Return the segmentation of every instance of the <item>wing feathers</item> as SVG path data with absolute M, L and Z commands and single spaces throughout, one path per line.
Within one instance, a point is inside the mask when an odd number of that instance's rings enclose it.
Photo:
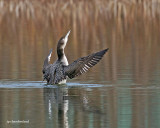
M 88 71 L 88 69 L 92 67 L 98 63 L 102 58 L 104 54 L 109 50 L 107 49 L 101 51 L 100 52 L 94 53 L 88 56 L 84 57 L 81 58 L 75 61 L 69 65 L 65 67 L 64 68 L 65 73 L 68 77 L 72 79 L 73 78 L 82 74 Z
M 43 67 L 47 66 L 49 63 L 53 49 L 51 49 L 50 52 L 44 61 L 44 63 Z

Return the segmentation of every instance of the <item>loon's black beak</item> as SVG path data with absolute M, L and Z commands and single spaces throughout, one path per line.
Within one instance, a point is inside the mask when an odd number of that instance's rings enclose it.
M 68 36 L 69 36 L 71 30 L 70 29 L 66 35 L 65 34 L 65 39 L 68 40 Z

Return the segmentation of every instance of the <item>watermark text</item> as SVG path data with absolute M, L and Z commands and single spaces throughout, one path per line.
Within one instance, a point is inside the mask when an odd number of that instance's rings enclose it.
M 29 120 L 9 120 L 11 121 L 7 120 L 7 122 L 8 124 L 13 123 L 29 123 Z

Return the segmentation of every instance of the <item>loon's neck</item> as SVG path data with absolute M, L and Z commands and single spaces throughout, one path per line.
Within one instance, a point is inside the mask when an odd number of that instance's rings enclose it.
M 65 57 L 64 49 L 57 48 L 58 61 L 59 59 L 60 61 L 63 57 L 64 55 Z
M 65 55 L 64 50 L 65 49 L 61 49 L 57 48 L 58 61 L 62 62 L 64 65 L 68 65 L 68 61 Z

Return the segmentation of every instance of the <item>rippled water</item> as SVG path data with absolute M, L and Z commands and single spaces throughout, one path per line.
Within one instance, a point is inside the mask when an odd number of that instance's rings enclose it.
M 48 86 L 39 81 L 28 81 L 18 82 L 12 81 L 8 82 L 4 81 L 0 83 L 0 110 L 1 116 L 0 121 L 1 127 L 11 127 L 9 126 L 18 127 L 41 127 L 39 128 L 48 127 L 71 127 L 75 128 L 88 127 L 104 127 L 108 128 L 115 127 L 120 127 L 124 128 L 133 127 L 147 127 L 156 128 L 160 126 L 159 120 L 160 118 L 160 87 L 157 85 L 148 85 L 148 86 L 133 84 L 104 84 L 90 84 L 72 83 L 68 83 L 62 86 L 52 85 Z M 29 123 L 7 123 L 7 121 L 12 121 L 12 120 L 16 121 L 21 120 L 29 121 Z

